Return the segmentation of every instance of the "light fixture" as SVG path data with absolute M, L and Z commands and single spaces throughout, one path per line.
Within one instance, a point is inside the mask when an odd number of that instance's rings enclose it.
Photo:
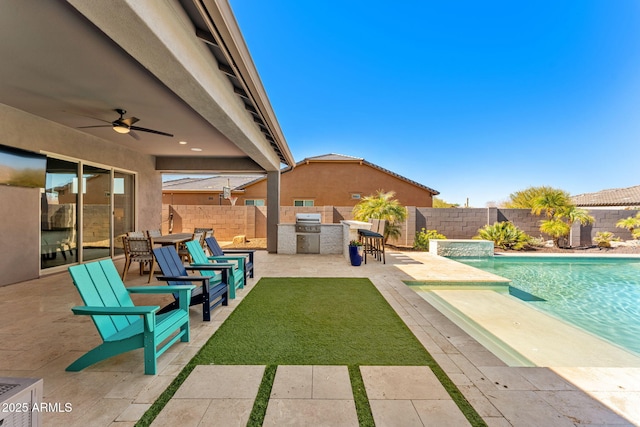
M 119 123 L 114 123 L 113 126 L 113 130 L 121 134 L 128 134 L 130 131 L 130 127 Z
M 204 151 L 200 148 L 191 148 L 191 151 L 198 152 Z
M 179 141 L 179 144 L 182 145 L 186 145 L 189 143 L 186 141 Z

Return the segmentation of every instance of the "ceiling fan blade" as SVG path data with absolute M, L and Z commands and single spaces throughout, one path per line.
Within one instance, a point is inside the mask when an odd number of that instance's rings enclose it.
M 120 122 L 125 124 L 130 127 L 135 123 L 139 121 L 139 119 L 135 117 L 130 117 L 128 118 L 119 120 Z
M 136 140 L 140 140 L 140 136 L 136 133 L 133 131 L 131 131 L 127 134 Z
M 107 125 L 101 125 L 85 126 L 77 127 L 77 129 L 92 128 L 108 127 L 112 127 L 112 125 L 111 123 Z
M 93 116 L 89 116 L 87 115 L 74 112 L 66 110 L 63 110 L 63 112 L 72 114 L 78 116 L 88 118 L 106 123 L 112 123 L 112 122 L 98 118 Z
M 151 129 L 144 128 L 136 126 L 130 126 L 130 129 L 144 132 L 156 134 L 166 136 L 172 137 L 175 135 L 167 133 Z

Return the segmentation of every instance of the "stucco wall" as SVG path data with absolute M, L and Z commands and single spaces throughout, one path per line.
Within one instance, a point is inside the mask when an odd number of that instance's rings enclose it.
M 145 155 L 126 148 L 60 125 L 2 104 L 0 104 L 0 143 L 37 152 L 42 151 L 133 172 L 137 172 L 137 220 L 139 229 L 159 228 L 161 219 L 161 174 L 155 171 L 155 161 L 153 156 Z M 40 227 L 40 192 L 36 189 L 14 189 L 0 188 L 0 203 L 3 215 L 0 224 L 0 231 L 5 247 L 20 248 L 21 262 L 17 263 L 9 257 L 0 257 L 0 285 L 39 277 L 40 245 L 39 233 Z M 9 280 L 7 272 L 12 272 Z

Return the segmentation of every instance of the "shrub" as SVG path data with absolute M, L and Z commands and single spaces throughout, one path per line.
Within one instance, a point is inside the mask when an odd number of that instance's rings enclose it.
M 530 236 L 528 243 L 529 246 L 541 248 L 545 246 L 546 244 L 546 238 L 545 240 L 542 236 L 540 237 L 532 237 Z
M 414 244 L 413 248 L 418 250 L 429 251 L 429 239 L 446 239 L 446 237 L 435 230 L 427 230 L 424 228 L 422 228 L 421 231 L 416 233 Z
M 640 239 L 640 210 L 635 216 L 631 216 L 624 219 L 620 219 L 616 224 L 616 227 L 628 229 L 631 234 L 633 239 Z
M 617 241 L 621 240 L 617 237 L 615 237 L 613 233 L 606 231 L 604 232 L 599 232 L 595 234 L 594 240 L 597 244 L 598 247 L 603 248 L 610 248 L 611 246 L 611 241 Z
M 474 236 L 475 239 L 481 239 L 493 241 L 495 246 L 505 249 L 521 250 L 528 244 L 530 237 L 523 231 L 508 221 L 494 223 L 493 225 L 486 225 L 482 228 L 478 230 L 478 235 Z

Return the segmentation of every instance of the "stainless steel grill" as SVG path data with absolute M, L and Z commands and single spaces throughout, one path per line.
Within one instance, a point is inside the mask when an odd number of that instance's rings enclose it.
M 301 254 L 320 254 L 321 214 L 296 214 L 295 233 L 296 231 L 296 253 Z
M 295 229 L 296 233 L 321 233 L 321 215 L 319 214 L 310 213 L 306 214 L 300 213 L 296 214 L 296 218 Z

